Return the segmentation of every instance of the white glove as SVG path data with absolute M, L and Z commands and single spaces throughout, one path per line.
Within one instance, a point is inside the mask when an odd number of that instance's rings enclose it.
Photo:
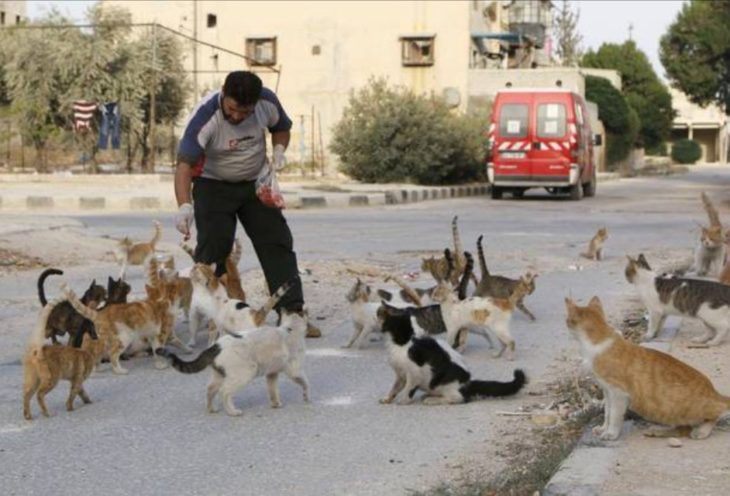
M 174 219 L 175 226 L 179 232 L 183 234 L 186 241 L 190 238 L 190 229 L 193 219 L 193 212 L 194 212 L 192 204 L 188 203 L 184 203 L 179 206 L 179 211 L 175 214 Z
M 286 164 L 285 154 L 284 156 L 285 149 L 284 145 L 278 144 L 273 147 L 272 165 L 273 169 L 278 172 L 285 168 Z

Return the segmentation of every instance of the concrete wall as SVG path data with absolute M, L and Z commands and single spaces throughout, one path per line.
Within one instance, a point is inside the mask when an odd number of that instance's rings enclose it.
M 207 1 L 118 1 L 103 0 L 103 4 L 114 4 L 130 9 L 135 22 L 156 22 L 191 35 L 196 32 L 198 39 L 244 53 L 246 37 L 276 37 L 277 49 L 276 68 L 281 70 L 280 75 L 255 68 L 268 87 L 276 89 L 285 108 L 294 121 L 293 138 L 288 154 L 289 160 L 308 159 L 311 154 L 312 116 L 314 112 L 318 147 L 320 125 L 325 148 L 329 140 L 332 125 L 338 121 L 352 91 L 364 86 L 371 77 L 385 76 L 392 84 L 403 85 L 420 94 L 441 94 L 447 88 L 458 94 L 461 108 L 466 108 L 467 70 L 470 52 L 469 24 L 480 11 L 472 1 L 394 1 L 382 2 L 276 1 L 225 2 Z M 219 88 L 228 71 L 250 68 L 245 61 L 207 47 L 197 47 L 197 70 L 221 72 L 198 74 L 198 94 Z M 435 59 L 433 67 L 403 67 L 401 60 L 401 43 L 398 37 L 410 34 L 435 34 Z M 192 70 L 194 63 L 191 43 L 186 41 L 189 51 L 186 68 Z M 215 14 L 217 27 L 206 28 L 207 14 Z M 194 24 L 194 7 L 198 9 Z
M 17 24 L 22 21 L 27 19 L 27 5 L 25 0 L 0 0 L 0 26 L 9 26 Z

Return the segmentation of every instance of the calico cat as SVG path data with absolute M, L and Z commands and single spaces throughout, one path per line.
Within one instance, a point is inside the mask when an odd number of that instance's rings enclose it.
M 725 245 L 723 237 L 723 230 L 719 218 L 719 214 L 707 195 L 703 192 L 701 197 L 710 222 L 709 227 L 701 226 L 701 233 L 699 243 L 695 250 L 695 257 L 693 266 L 690 271 L 701 277 L 706 276 L 714 278 L 718 277 L 725 261 Z
M 70 392 L 66 402 L 67 411 L 73 411 L 73 402 L 78 394 L 86 405 L 91 402 L 83 387 L 83 382 L 89 377 L 94 367 L 94 357 L 90 352 L 69 346 L 57 345 L 44 345 L 46 331 L 49 317 L 63 300 L 57 299 L 50 302 L 46 302 L 40 313 L 27 350 L 23 358 L 23 414 L 25 419 L 31 420 L 32 416 L 30 404 L 31 399 L 35 394 L 43 416 L 49 417 L 49 413 L 45 401 L 45 395 L 53 389 L 62 378 L 71 382 Z
M 580 343 L 582 356 L 590 365 L 595 376 L 604 393 L 604 421 L 602 426 L 594 429 L 594 434 L 605 440 L 615 440 L 620 436 L 624 415 L 628 408 L 647 420 L 674 427 L 691 427 L 691 438 L 702 439 L 708 437 L 719 417 L 730 413 L 730 397 L 719 394 L 705 375 L 688 365 L 665 353 L 628 342 L 607 323 L 601 303 L 597 297 L 593 297 L 587 306 L 578 306 L 569 298 L 565 299 L 567 311 L 566 325 Z M 664 435 L 673 435 L 665 431 Z
M 602 258 L 602 249 L 604 243 L 608 237 L 608 232 L 605 226 L 598 229 L 598 230 L 589 243 L 588 250 L 580 254 L 583 257 L 592 260 L 600 261 Z
M 443 341 L 426 336 L 417 337 L 410 318 L 406 315 L 391 312 L 391 307 L 385 305 L 378 310 L 382 331 L 386 336 L 386 340 L 390 364 L 396 375 L 395 381 L 390 391 L 380 402 L 386 404 L 392 403 L 404 388 L 407 396 L 400 400 L 399 404 L 413 403 L 415 394 L 419 389 L 425 392 L 424 404 L 455 404 L 468 402 L 478 398 L 510 396 L 520 391 L 526 382 L 526 378 L 522 370 L 515 370 L 513 382 L 503 382 L 472 380 L 470 372 L 463 359 L 453 348 Z
M 371 301 L 372 290 L 368 285 L 364 283 L 358 278 L 353 286 L 345 296 L 350 305 L 353 324 L 355 331 L 352 337 L 343 348 L 351 348 L 354 344 L 358 349 L 367 337 L 374 331 L 380 331 L 377 315 L 377 311 L 381 303 Z
M 149 257 L 154 255 L 156 245 L 159 241 L 161 236 L 161 226 L 159 222 L 154 221 L 154 225 L 155 231 L 153 236 L 150 241 L 134 243 L 129 237 L 125 237 L 119 240 L 114 253 L 120 268 L 119 278 L 124 279 L 126 274 L 127 265 L 143 265 Z
M 84 335 L 88 334 L 92 339 L 97 339 L 96 331 L 92 322 L 81 315 L 68 302 L 64 301 L 54 307 L 47 320 L 45 335 L 51 338 L 54 344 L 58 342 L 57 337 L 69 333 L 68 343 L 79 347 Z M 80 300 L 84 305 L 96 308 L 107 299 L 107 290 L 102 286 L 97 284 L 94 278 Z M 37 282 L 38 295 L 41 305 L 45 306 L 47 302 L 44 289 L 44 284 L 47 277 L 51 275 L 62 275 L 63 271 L 50 267 L 42 272 Z
M 309 384 L 303 369 L 305 356 L 305 337 L 308 317 L 305 313 L 282 311 L 281 325 L 277 327 L 266 326 L 239 333 L 226 334 L 220 338 L 193 361 L 187 362 L 165 349 L 158 350 L 159 355 L 170 358 L 173 368 L 181 372 L 189 374 L 199 372 L 210 366 L 212 370 L 212 379 L 207 390 L 207 409 L 209 413 L 216 413 L 214 402 L 216 395 L 220 393 L 226 413 L 232 416 L 242 415 L 242 411 L 236 408 L 233 402 L 233 395 L 257 377 L 266 376 L 269 395 L 272 409 L 282 407 L 277 383 L 279 374 L 284 373 L 293 381 L 302 387 L 304 401 L 309 402 Z
M 490 297 L 505 299 L 509 298 L 514 292 L 517 286 L 525 282 L 528 284 L 527 292 L 524 296 L 516 301 L 516 307 L 526 314 L 530 320 L 535 321 L 536 319 L 532 313 L 524 304 L 524 297 L 532 294 L 535 289 L 535 279 L 539 275 L 528 272 L 525 276 L 518 279 L 512 279 L 504 276 L 492 275 L 489 271 L 485 259 L 482 244 L 483 235 L 480 235 L 477 241 L 478 254 L 481 272 L 481 277 L 473 296 Z
M 668 315 L 675 315 L 697 319 L 704 323 L 707 329 L 706 334 L 692 341 L 714 346 L 722 342 L 730 329 L 730 286 L 714 281 L 679 277 L 672 274 L 664 274 L 659 276 L 652 270 L 643 254 L 636 259 L 629 257 L 625 272 L 626 279 L 637 287 L 639 294 L 649 313 L 649 320 L 647 333 L 644 340 L 652 340 L 662 327 Z
M 292 286 L 292 282 L 285 283 L 275 291 L 259 309 L 255 310 L 243 301 L 228 298 L 225 289 L 214 273 L 213 265 L 195 264 L 190 274 L 190 278 L 193 285 L 193 293 L 189 326 L 190 332 L 188 346 L 194 346 L 196 334 L 203 316 L 208 317 L 215 326 L 209 326 L 209 346 L 215 340 L 219 328 L 227 332 L 234 332 L 262 325 L 269 313 Z
M 492 342 L 487 331 L 488 327 L 499 339 L 502 344 L 502 348 L 494 353 L 494 357 L 500 357 L 506 350 L 509 361 L 514 359 L 515 342 L 511 335 L 510 328 L 510 323 L 513 311 L 518 301 L 523 298 L 529 290 L 529 285 L 526 279 L 521 279 L 515 287 L 509 298 L 479 297 L 465 298 L 466 288 L 473 266 L 473 260 L 470 253 L 466 252 L 467 263 L 457 296 L 451 289 L 444 285 L 439 285 L 434 291 L 432 296 L 434 301 L 439 303 L 447 330 L 446 341 L 460 351 L 465 349 L 468 332 L 472 332 L 483 336 L 491 346 Z M 450 256 L 447 250 L 446 257 Z
M 454 216 L 452 223 L 452 234 L 454 246 L 454 252 L 453 269 L 449 270 L 449 264 L 445 257 L 438 258 L 432 257 L 422 259 L 421 270 L 424 272 L 429 272 L 433 276 L 437 283 L 447 281 L 455 286 L 459 284 L 460 278 L 464 271 L 466 260 L 463 255 L 464 252 L 458 228 L 458 216 Z M 476 278 L 473 283 L 477 283 Z

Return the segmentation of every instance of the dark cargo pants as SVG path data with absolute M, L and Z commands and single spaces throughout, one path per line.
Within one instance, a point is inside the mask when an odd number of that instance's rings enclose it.
M 236 228 L 236 219 L 240 222 L 251 241 L 265 276 L 270 293 L 274 292 L 285 282 L 292 281 L 293 285 L 277 307 L 285 308 L 289 310 L 301 310 L 303 305 L 303 294 L 291 232 L 281 210 L 263 205 L 255 195 L 255 181 L 232 183 L 205 178 L 195 178 L 193 182 L 193 196 L 195 223 L 197 231 L 196 261 L 209 264 L 216 263 L 216 274 L 220 276 L 225 272 L 225 261 L 233 246 Z

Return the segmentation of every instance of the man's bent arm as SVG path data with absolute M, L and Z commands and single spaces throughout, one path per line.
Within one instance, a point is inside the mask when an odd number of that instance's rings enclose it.
M 186 162 L 182 161 L 178 161 L 175 172 L 174 181 L 175 194 L 178 206 L 179 206 L 185 203 L 192 203 L 191 194 L 192 170 L 191 172 L 192 166 Z
M 277 146 L 275 145 L 281 144 L 286 149 L 288 146 L 290 139 L 290 131 L 280 131 L 271 133 L 271 137 L 272 147 Z

